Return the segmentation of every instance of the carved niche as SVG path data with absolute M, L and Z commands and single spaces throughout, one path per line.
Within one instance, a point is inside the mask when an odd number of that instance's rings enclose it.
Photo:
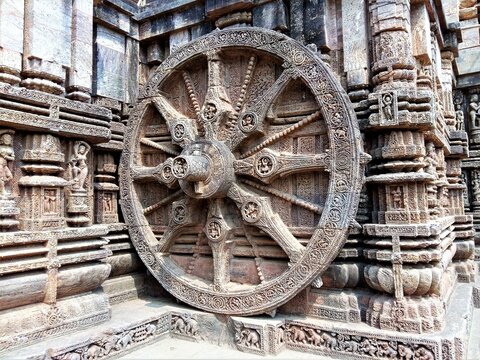
M 120 194 L 123 211 L 135 247 L 143 261 L 162 286 L 179 299 L 198 308 L 216 313 L 250 315 L 271 311 L 287 301 L 318 278 L 336 256 L 346 240 L 349 225 L 357 209 L 367 155 L 363 153 L 356 119 L 348 98 L 330 70 L 308 49 L 282 34 L 254 28 L 213 32 L 180 48 L 161 64 L 145 87 L 129 118 L 120 168 Z

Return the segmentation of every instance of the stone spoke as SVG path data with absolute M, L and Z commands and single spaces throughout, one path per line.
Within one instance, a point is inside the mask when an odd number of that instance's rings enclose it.
M 182 76 L 184 80 L 187 91 L 193 107 L 198 119 L 200 120 L 200 107 L 194 86 L 189 73 L 186 71 L 182 71 Z
M 227 196 L 234 201 L 240 210 L 243 220 L 252 226 L 259 228 L 269 235 L 275 241 L 280 245 L 290 259 L 291 264 L 299 260 L 305 249 L 295 237 L 291 233 L 288 228 L 277 213 L 273 211 L 269 198 L 261 196 L 237 184 L 233 184 L 230 188 Z
M 190 119 L 176 110 L 170 102 L 162 95 L 158 95 L 152 99 L 152 101 L 156 108 L 165 120 L 170 131 L 172 139 L 172 143 L 179 145 L 183 147 L 195 141 L 198 135 L 197 127 L 195 119 Z
M 330 161 L 329 150 L 321 154 L 303 154 L 281 153 L 268 149 L 263 149 L 260 152 L 242 160 L 237 160 L 234 166 L 236 175 L 247 175 L 252 176 L 265 183 L 270 184 L 279 177 L 284 177 L 293 174 L 306 172 L 323 171 L 329 171 L 330 167 Z
M 144 215 L 148 215 L 160 208 L 164 206 L 169 204 L 184 193 L 180 190 L 179 190 L 174 193 L 164 198 L 158 202 L 143 209 L 143 211 Z
M 277 197 L 287 201 L 293 204 L 301 207 L 311 211 L 320 215 L 323 211 L 323 207 L 319 205 L 306 201 L 294 195 L 289 194 L 271 187 L 260 185 L 250 180 L 242 179 L 243 183 L 250 186 L 254 188 L 273 195 Z
M 289 127 L 269 137 L 262 142 L 258 145 L 248 151 L 240 156 L 241 159 L 244 159 L 258 152 L 268 146 L 274 143 L 295 131 L 313 122 L 321 117 L 321 111 L 316 111 L 316 112 L 308 116 L 300 121 Z
M 171 188 L 176 187 L 179 183 L 172 173 L 173 159 L 169 157 L 165 162 L 153 167 L 140 166 L 136 166 L 132 167 L 132 179 L 137 182 L 157 181 Z
M 157 251 L 163 253 L 167 252 L 175 240 L 175 239 L 193 226 L 197 225 L 201 220 L 200 218 L 202 213 L 201 208 L 201 201 L 187 197 L 172 203 L 172 205 L 169 224 L 167 229 L 163 235 L 159 240 L 157 247 Z
M 246 104 L 243 111 L 237 115 L 238 120 L 237 123 L 236 131 L 232 133 L 228 140 L 228 145 L 230 149 L 234 150 L 248 137 L 253 134 L 260 134 L 263 132 L 264 122 L 267 117 L 268 112 L 274 101 L 287 85 L 294 76 L 293 70 L 285 70 L 276 80 L 274 84 L 256 101 Z
M 225 87 L 223 75 L 223 63 L 219 51 L 214 50 L 207 53 L 208 69 L 208 86 L 204 103 L 200 112 L 201 117 L 205 131 L 205 138 L 209 140 L 214 140 L 221 139 L 225 134 L 226 125 L 227 125 L 234 112 L 228 93 Z
M 179 155 L 179 152 L 171 146 L 164 144 L 160 144 L 151 140 L 147 138 L 140 138 L 140 143 L 162 151 L 171 155 L 175 156 Z
M 230 263 L 231 251 L 234 245 L 234 242 L 230 240 L 232 232 L 232 228 L 228 223 L 228 219 L 224 216 L 226 212 L 224 206 L 223 199 L 213 199 L 210 203 L 208 216 L 204 231 L 208 240 L 212 251 L 214 272 L 214 282 L 213 287 L 215 291 L 221 291 L 225 290 L 225 286 L 230 282 Z
M 254 55 L 252 55 L 249 60 L 249 61 L 240 93 L 239 97 L 235 106 L 234 111 L 226 125 L 225 130 L 226 134 L 225 138 L 230 139 L 237 124 L 239 116 L 244 104 L 247 92 L 249 88 L 252 78 L 252 74 L 254 71 L 255 66 L 258 58 Z

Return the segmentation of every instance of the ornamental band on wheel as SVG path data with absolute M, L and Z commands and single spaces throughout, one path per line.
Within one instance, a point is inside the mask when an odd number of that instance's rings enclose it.
M 195 307 L 216 313 L 249 315 L 272 311 L 311 283 L 318 284 L 319 276 L 336 256 L 346 240 L 349 226 L 357 209 L 365 164 L 368 158 L 362 151 L 357 123 L 348 98 L 328 68 L 309 49 L 278 33 L 254 28 L 216 31 L 179 49 L 162 63 L 145 86 L 130 117 L 121 164 L 121 203 L 133 242 L 143 261 L 162 286 L 179 299 Z

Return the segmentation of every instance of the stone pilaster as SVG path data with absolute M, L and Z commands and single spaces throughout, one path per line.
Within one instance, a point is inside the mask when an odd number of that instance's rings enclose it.
M 23 38 L 24 16 L 24 0 L 5 0 L 0 3 L 0 82 L 16 85 L 20 83 L 21 79 L 20 75 L 22 68 Z
M 101 153 L 97 155 L 97 160 L 96 173 L 94 182 L 95 194 L 95 222 L 100 224 L 105 223 L 118 223 L 118 192 L 119 188 L 116 183 L 116 175 L 117 166 L 114 161 L 114 156 L 110 153 Z
M 22 74 L 23 78 L 21 85 L 27 88 L 44 91 L 55 94 L 61 94 L 65 93 L 66 70 L 71 64 L 71 40 L 72 2 L 61 0 L 46 1 L 42 0 L 25 0 L 25 19 L 23 65 Z
M 15 131 L 11 129 L 0 129 L 0 231 L 10 231 L 15 230 L 19 223 L 17 219 L 19 212 L 15 199 L 12 193 L 12 183 L 14 179 L 13 172 L 13 166 L 15 158 L 15 154 L 13 146 L 13 140 Z
M 64 190 L 68 183 L 66 180 L 59 176 L 64 170 L 60 165 L 64 162 L 65 156 L 62 150 L 59 138 L 50 134 L 27 134 L 25 142 L 25 148 L 22 159 L 25 164 L 21 167 L 25 175 L 19 179 L 20 193 L 20 204 L 21 212 L 19 220 L 21 230 L 33 231 L 35 230 L 56 229 L 65 227 L 64 202 Z
M 442 64 L 435 34 L 431 32 L 429 16 L 424 4 L 411 4 L 405 0 L 380 1 L 369 0 L 372 42 L 372 70 L 374 90 L 368 97 L 369 112 L 368 119 L 363 120 L 367 145 L 373 158 L 369 168 L 367 182 L 373 206 L 372 223 L 363 225 L 366 234 L 364 256 L 371 262 L 365 266 L 364 276 L 369 287 L 384 294 L 372 296 L 367 309 L 367 322 L 371 325 L 385 329 L 413 332 L 430 332 L 440 330 L 444 325 L 445 308 L 455 280 L 454 272 L 449 266 L 455 253 L 454 238 L 455 210 L 461 215 L 464 203 L 450 200 L 448 191 L 456 192 L 456 180 L 449 181 L 448 177 L 459 176 L 453 169 L 454 164 L 451 160 L 448 176 L 445 153 L 450 153 L 449 134 L 451 123 L 446 123 L 443 103 L 448 97 L 448 89 L 441 88 L 441 75 L 448 75 L 448 64 Z M 447 78 L 443 81 L 448 85 L 451 80 Z
M 72 32 L 71 55 L 72 62 L 69 71 L 69 81 L 67 89 L 67 97 L 74 100 L 85 101 L 89 101 L 92 88 L 93 56 L 93 0 L 77 0 L 73 2 L 72 15 Z

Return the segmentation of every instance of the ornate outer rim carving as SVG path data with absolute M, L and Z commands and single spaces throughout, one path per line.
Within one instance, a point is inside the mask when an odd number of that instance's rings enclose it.
M 131 113 L 125 135 L 125 140 L 120 167 L 121 204 L 133 244 L 142 260 L 165 289 L 182 301 L 196 307 L 213 313 L 251 315 L 267 312 L 286 302 L 307 286 L 327 268 L 337 255 L 347 238 L 349 225 L 356 213 L 361 188 L 363 184 L 365 159 L 356 117 L 348 97 L 327 66 L 313 53 L 295 40 L 276 32 L 258 28 L 238 28 L 214 32 L 190 42 L 169 56 L 156 70 L 145 86 L 136 105 Z M 328 132 L 332 167 L 330 171 L 330 180 L 326 202 L 317 228 L 300 260 L 281 275 L 269 281 L 245 290 L 225 291 L 216 291 L 202 287 L 187 274 L 183 274 L 168 256 L 156 253 L 153 234 L 143 214 L 143 209 L 136 195 L 130 173 L 130 166 L 135 158 L 138 134 L 143 116 L 152 97 L 156 95 L 162 83 L 177 66 L 208 51 L 221 48 L 247 48 L 268 53 L 280 59 L 307 83 L 319 104 Z M 334 161 L 338 158 L 351 159 L 350 166 L 345 166 L 344 161 Z

